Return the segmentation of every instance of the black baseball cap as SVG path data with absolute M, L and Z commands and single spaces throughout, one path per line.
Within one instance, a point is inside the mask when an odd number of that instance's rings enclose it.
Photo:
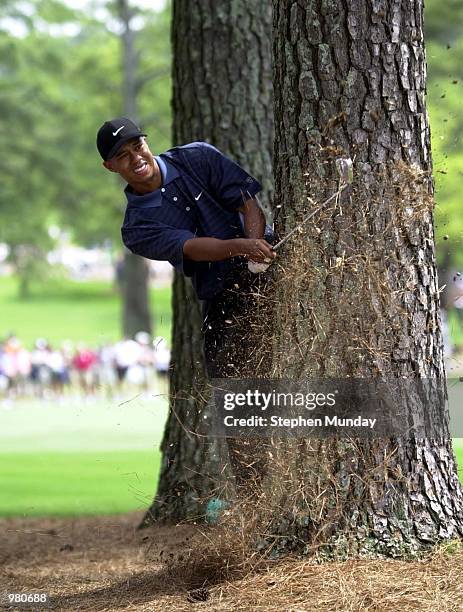
M 112 158 L 123 144 L 129 140 L 148 135 L 141 132 L 138 126 L 130 119 L 123 117 L 119 117 L 105 122 L 98 131 L 96 141 L 98 150 L 102 158 L 106 161 Z

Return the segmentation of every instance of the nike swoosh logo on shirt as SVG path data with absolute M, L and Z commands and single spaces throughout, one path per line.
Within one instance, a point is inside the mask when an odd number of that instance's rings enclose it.
M 124 125 L 123 125 L 114 132 L 112 134 L 113 136 L 117 136 L 117 134 L 126 126 Z
M 196 201 L 199 200 L 199 199 L 201 196 L 203 192 L 202 190 L 198 195 L 199 196 L 195 196 L 194 198 Z

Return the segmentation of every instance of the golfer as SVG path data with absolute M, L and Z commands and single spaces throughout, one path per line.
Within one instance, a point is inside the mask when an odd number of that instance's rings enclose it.
M 97 147 L 106 169 L 119 174 L 127 183 L 125 190 L 127 205 L 122 230 L 122 239 L 127 248 L 138 255 L 155 260 L 167 260 L 180 272 L 191 279 L 199 299 L 204 301 L 204 325 L 205 353 L 209 376 L 217 378 L 237 375 L 238 360 L 229 354 L 236 347 L 236 330 L 231 329 L 249 315 L 258 275 L 251 274 L 247 268 L 247 262 L 268 263 L 277 255 L 271 250 L 272 230 L 266 225 L 264 215 L 255 197 L 261 189 L 260 182 L 213 146 L 204 142 L 195 142 L 173 148 L 157 156 L 152 154 L 145 139 L 146 135 L 128 118 L 122 117 L 105 122 L 97 133 Z M 233 337 L 235 347 L 227 341 Z

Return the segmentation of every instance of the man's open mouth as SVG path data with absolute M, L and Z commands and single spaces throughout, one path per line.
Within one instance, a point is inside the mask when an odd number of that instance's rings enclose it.
M 139 174 L 137 175 L 142 175 L 148 172 L 149 171 L 149 167 L 147 163 L 146 162 L 142 162 L 139 164 L 133 169 L 134 173 Z

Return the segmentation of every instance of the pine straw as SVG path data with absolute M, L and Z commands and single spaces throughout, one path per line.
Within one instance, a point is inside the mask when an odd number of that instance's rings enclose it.
M 223 558 L 218 558 L 216 552 L 221 549 L 215 543 L 211 546 L 209 560 L 204 556 L 208 539 L 217 536 L 217 529 L 195 526 L 155 527 L 136 532 L 136 527 L 142 515 L 138 513 L 124 516 L 72 519 L 17 519 L 0 521 L 2 544 L 0 555 L 0 592 L 49 592 L 54 610 L 87 611 L 94 612 L 124 610 L 150 611 L 173 610 L 180 612 L 193 610 L 273 612 L 324 611 L 450 612 L 462 611 L 463 591 L 461 577 L 463 566 L 463 546 L 456 543 L 440 548 L 424 560 L 412 562 L 373 560 L 354 560 L 319 565 L 309 560 L 292 559 L 261 564 L 259 569 L 248 569 L 244 576 L 229 566 L 226 550 L 222 549 Z M 208 601 L 190 604 L 187 593 L 203 584 L 208 588 Z M 197 539 L 202 538 L 202 551 L 187 562 L 177 557 Z M 162 551 L 172 560 L 168 565 L 154 561 Z M 203 568 L 192 561 L 196 558 L 204 561 Z

